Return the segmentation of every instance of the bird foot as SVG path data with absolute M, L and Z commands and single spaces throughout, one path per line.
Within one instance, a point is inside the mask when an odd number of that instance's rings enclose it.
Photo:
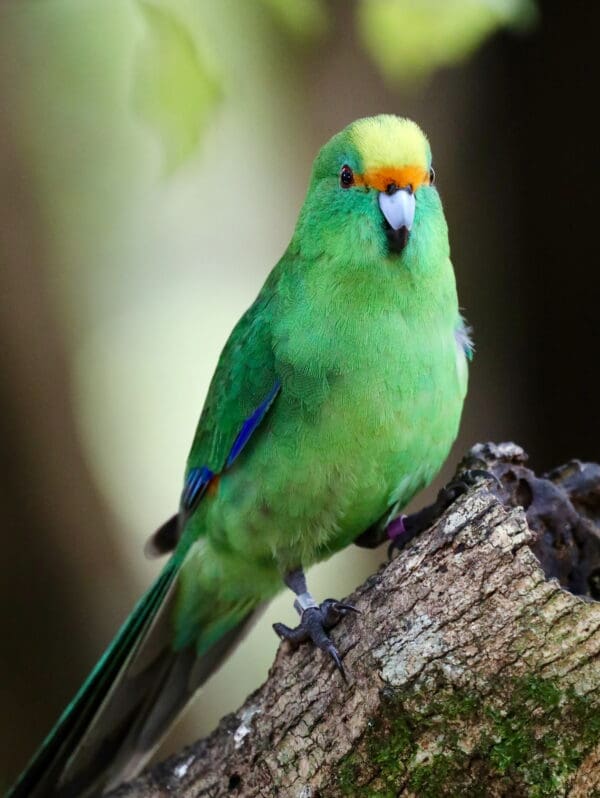
M 350 612 L 359 613 L 358 609 L 352 605 L 343 603 L 333 599 L 326 599 L 319 606 L 309 607 L 302 612 L 300 623 L 297 627 L 291 628 L 281 623 L 273 623 L 273 629 L 280 638 L 289 641 L 295 650 L 302 643 L 310 641 L 330 656 L 344 679 L 346 681 L 346 675 L 339 652 L 326 632 L 331 629 L 346 615 Z
M 402 515 L 392 520 L 387 527 L 387 535 L 391 542 L 388 548 L 388 558 L 392 557 L 393 552 L 402 550 L 412 539 L 425 530 L 431 527 L 456 500 L 460 496 L 464 494 L 480 479 L 492 480 L 500 486 L 498 478 L 492 473 L 483 469 L 470 469 L 461 473 L 459 478 L 453 480 L 440 490 L 434 503 L 410 515 Z

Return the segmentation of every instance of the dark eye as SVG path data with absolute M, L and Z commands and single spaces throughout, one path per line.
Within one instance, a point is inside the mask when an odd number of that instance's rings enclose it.
M 343 188 L 348 188 L 353 185 L 354 181 L 354 177 L 352 169 L 348 165 L 344 165 L 341 170 L 340 175 L 340 183 Z
M 429 173 L 429 184 L 432 185 L 434 184 L 435 180 L 435 172 L 433 168 L 434 167 L 431 167 Z

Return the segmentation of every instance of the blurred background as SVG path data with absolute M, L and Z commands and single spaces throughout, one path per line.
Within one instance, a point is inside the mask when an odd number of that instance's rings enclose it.
M 571 457 L 600 460 L 600 422 L 595 408 L 599 271 L 595 245 L 598 126 L 594 119 L 598 50 L 591 3 L 524 0 L 46 0 L 3 2 L 0 12 L 0 521 L 1 526 L 0 781 L 8 783 L 24 764 L 161 565 L 142 558 L 143 541 L 177 506 L 187 451 L 218 354 L 231 328 L 287 245 L 304 194 L 313 157 L 325 139 L 357 117 L 386 111 L 414 117 L 428 133 L 449 225 L 461 303 L 475 330 L 477 350 L 460 438 L 440 482 L 447 478 L 460 454 L 476 441 L 514 439 L 528 449 L 535 468 L 546 469 Z M 193 710 L 166 743 L 163 754 L 207 732 L 264 679 L 277 645 L 271 622 L 295 620 L 289 596 L 280 596 L 235 656 L 202 692 Z M 353 548 L 311 572 L 310 583 L 317 596 L 344 596 L 386 556 Z

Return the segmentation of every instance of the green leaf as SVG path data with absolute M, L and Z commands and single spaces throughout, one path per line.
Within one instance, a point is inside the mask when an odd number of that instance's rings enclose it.
M 366 48 L 384 74 L 391 79 L 409 80 L 425 76 L 438 67 L 453 64 L 465 59 L 493 33 L 501 28 L 527 29 L 537 20 L 536 0 L 362 0 L 357 10 L 359 30 Z
M 218 84 L 201 55 L 193 29 L 169 10 L 147 0 L 139 0 L 138 4 L 146 25 L 146 34 L 136 50 L 133 91 L 133 106 L 139 117 L 160 139 L 166 172 L 172 172 L 197 150 L 202 134 L 219 95 Z

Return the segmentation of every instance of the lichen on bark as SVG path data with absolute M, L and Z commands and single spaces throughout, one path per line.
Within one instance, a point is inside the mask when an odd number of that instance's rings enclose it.
M 530 676 L 489 686 L 489 690 L 473 693 L 441 684 L 435 686 L 433 701 L 427 691 L 404 693 L 384 690 L 378 715 L 369 721 L 363 737 L 339 765 L 338 784 L 327 794 L 367 798 L 395 796 L 403 790 L 423 798 L 443 796 L 476 796 L 504 795 L 503 789 L 510 783 L 512 795 L 538 797 L 564 795 L 569 779 L 600 739 L 600 714 L 596 703 L 578 695 L 572 688 L 562 691 L 553 680 Z

